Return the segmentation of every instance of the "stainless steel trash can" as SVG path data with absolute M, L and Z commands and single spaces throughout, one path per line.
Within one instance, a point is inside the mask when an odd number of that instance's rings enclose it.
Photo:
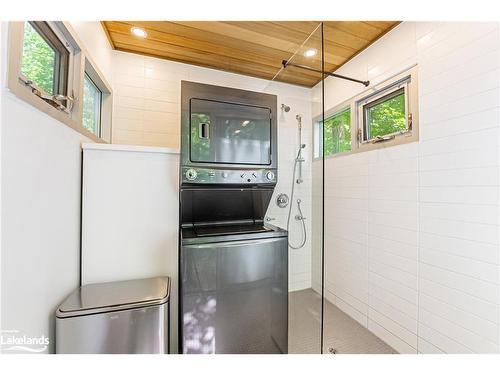
M 145 279 L 85 285 L 74 291 L 58 308 L 56 312 L 56 353 L 119 353 L 123 354 L 146 353 L 169 353 L 169 311 L 170 281 L 168 277 L 158 277 Z

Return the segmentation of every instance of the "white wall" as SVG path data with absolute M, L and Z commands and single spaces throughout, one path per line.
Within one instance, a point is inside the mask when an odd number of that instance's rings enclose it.
M 499 351 L 499 245 L 498 237 L 499 195 L 499 96 L 500 36 L 498 23 L 424 23 L 404 22 L 341 68 L 338 72 L 376 83 L 418 62 L 419 72 L 420 142 L 326 159 L 325 252 L 327 298 L 399 351 L 405 353 L 483 353 Z M 329 78 L 326 82 L 326 110 L 364 90 L 357 85 Z M 318 96 L 321 87 L 316 87 L 312 96 Z M 321 170 L 317 161 L 314 171 Z
M 113 51 L 101 24 L 100 22 L 96 21 L 91 22 L 87 21 L 86 22 L 80 21 L 71 21 L 71 25 L 78 35 L 81 41 L 86 48 L 88 53 L 93 61 L 97 65 L 108 82 L 111 84 L 113 67 L 112 56 Z
M 80 171 L 81 157 L 80 142 L 92 142 L 75 131 L 15 97 L 6 87 L 7 37 L 7 23 L 2 22 L 1 54 L 2 64 L 0 91 L 2 91 L 1 105 L 2 141 L 1 153 L 2 173 L 1 218 L 2 227 L 1 250 L 1 327 L 5 330 L 19 330 L 21 334 L 38 337 L 44 335 L 50 338 L 49 352 L 54 351 L 54 312 L 58 304 L 79 284 L 80 215 Z
M 265 80 L 133 54 L 114 51 L 113 56 L 114 67 L 113 72 L 114 92 L 113 143 L 136 144 L 148 146 L 159 146 L 179 148 L 180 134 L 180 80 L 186 80 L 250 90 L 266 92 L 278 95 L 278 106 L 284 103 L 291 107 L 291 111 L 287 113 L 278 112 L 279 168 L 278 183 L 268 211 L 268 216 L 275 218 L 274 224 L 285 228 L 287 210 L 278 208 L 274 203 L 276 195 L 283 191 L 290 195 L 292 174 L 292 164 L 298 148 L 298 131 L 295 115 L 302 114 L 304 124 L 311 124 L 310 90 L 296 86 L 270 82 Z M 302 289 L 311 287 L 311 257 L 309 240 L 303 249 L 290 251 L 290 290 Z M 307 144 L 304 154 L 306 161 L 304 165 L 304 184 L 297 187 L 295 199 L 301 198 L 303 202 L 304 214 L 307 219 L 307 232 L 311 230 L 311 163 L 312 152 L 310 127 L 304 126 L 303 142 Z M 301 229 L 298 222 L 292 220 L 291 237 L 295 244 L 300 241 Z

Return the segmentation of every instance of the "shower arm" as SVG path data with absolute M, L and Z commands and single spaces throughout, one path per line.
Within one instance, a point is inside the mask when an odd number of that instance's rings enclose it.
M 296 67 L 302 69 L 314 72 L 321 73 L 324 75 L 330 76 L 362 84 L 366 87 L 370 85 L 370 81 L 364 81 L 345 76 L 337 74 L 319 70 L 319 69 L 312 68 L 308 66 L 288 62 L 287 60 L 283 60 L 282 63 L 284 69 L 288 66 Z

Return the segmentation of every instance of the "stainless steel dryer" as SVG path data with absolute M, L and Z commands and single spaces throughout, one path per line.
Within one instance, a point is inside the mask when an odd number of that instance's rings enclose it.
M 287 231 L 264 223 L 264 218 L 277 180 L 277 161 L 276 96 L 189 82 L 182 82 L 182 128 L 180 202 L 180 263 L 179 267 L 180 303 L 180 347 L 183 353 L 287 353 L 288 339 L 288 258 Z

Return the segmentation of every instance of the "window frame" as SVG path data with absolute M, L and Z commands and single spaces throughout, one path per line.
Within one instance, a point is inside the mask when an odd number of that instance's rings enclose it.
M 314 133 L 313 137 L 314 141 L 314 159 L 338 157 L 355 153 L 389 147 L 417 141 L 419 140 L 419 118 L 418 95 L 418 67 L 416 64 L 378 83 L 325 112 L 324 117 L 325 120 L 350 106 L 351 110 L 351 151 L 341 152 L 329 155 L 323 155 L 323 135 L 321 128 L 322 116 L 318 116 L 313 119 L 314 129 Z M 406 131 L 389 134 L 382 138 L 388 138 L 373 143 L 374 139 L 368 140 L 364 140 L 364 113 L 363 106 L 367 104 L 371 104 L 402 88 L 404 86 L 405 94 L 405 111 Z
M 72 115 L 74 92 L 74 84 L 76 81 L 77 58 L 81 52 L 78 44 L 66 28 L 65 23 L 61 22 L 43 21 L 25 21 L 23 22 L 11 22 L 9 29 L 9 70 L 8 81 L 9 89 L 22 98 L 32 104 L 35 102 L 43 102 L 42 107 L 49 106 L 60 112 L 65 113 L 72 119 Z M 57 51 L 56 58 L 63 52 L 67 53 L 66 62 L 61 67 L 61 61 L 56 62 L 57 69 L 54 69 L 54 90 L 57 93 L 52 94 L 48 93 L 27 78 L 22 73 L 23 46 L 24 38 L 24 28 L 26 22 L 28 22 L 48 45 L 53 49 Z M 51 99 L 58 95 L 62 95 L 71 98 L 70 100 L 62 99 L 55 101 Z M 21 94 L 22 89 L 17 86 L 24 86 L 24 91 L 32 94 L 27 96 Z M 29 100 L 28 96 L 34 97 L 38 100 Z M 60 80 L 61 76 L 65 79 L 62 83 Z M 58 116 L 59 121 L 64 117 Z M 46 110 L 45 112 L 55 112 Z M 60 91 L 63 86 L 64 90 Z
M 61 21 L 47 21 L 43 23 L 53 32 L 52 37 L 57 37 L 69 52 L 69 56 L 67 80 L 67 96 L 72 98 L 72 100 L 59 99 L 60 106 L 54 105 L 53 98 L 42 98 L 43 94 L 50 95 L 34 85 L 26 82 L 26 78 L 21 74 L 23 51 L 24 25 L 26 21 L 9 22 L 8 39 L 8 48 L 7 85 L 9 90 L 20 99 L 66 125 L 95 142 L 100 143 L 107 143 L 111 141 L 112 90 L 101 72 L 96 67 L 82 43 L 69 23 Z M 106 106 L 102 106 L 101 111 L 106 107 L 106 131 L 102 130 L 103 123 L 101 119 L 101 138 L 95 135 L 83 127 L 83 82 L 86 65 L 91 65 L 94 76 L 91 76 L 102 92 L 106 91 Z
M 356 109 L 356 126 L 355 130 L 356 134 L 357 151 L 365 151 L 397 145 L 417 141 L 419 136 L 418 115 L 419 110 L 418 105 L 418 71 L 416 65 L 376 85 L 372 88 L 370 93 L 365 92 L 355 97 L 354 102 Z M 365 107 L 372 107 L 383 102 L 396 92 L 403 89 L 405 101 L 405 122 L 406 128 L 404 131 L 394 132 L 378 138 L 377 137 L 367 138 L 367 128 L 365 111 Z
M 360 124 L 358 124 L 358 134 L 361 129 L 361 135 L 358 139 L 358 142 L 363 143 L 370 143 L 377 139 L 377 137 L 371 137 L 370 134 L 367 113 L 369 109 L 396 97 L 403 93 L 405 101 L 404 105 L 405 109 L 405 130 L 386 134 L 381 137 L 390 137 L 400 135 L 411 132 L 411 125 L 408 116 L 409 112 L 408 97 L 409 96 L 408 83 L 410 79 L 410 75 L 376 92 L 375 93 L 356 102 Z

